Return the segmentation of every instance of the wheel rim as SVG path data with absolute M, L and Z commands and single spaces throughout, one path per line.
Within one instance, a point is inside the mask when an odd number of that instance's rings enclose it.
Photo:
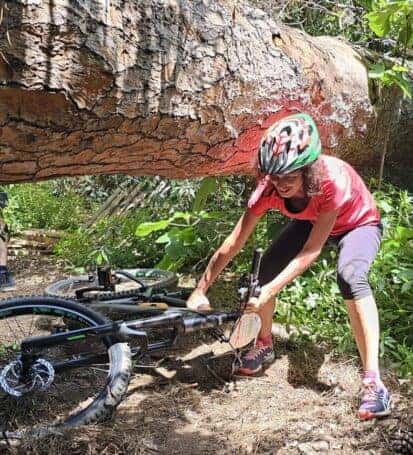
M 126 272 L 134 276 L 147 287 L 152 287 L 155 289 L 167 289 L 177 284 L 177 278 L 174 273 L 157 269 L 125 269 Z M 139 283 L 122 274 L 120 269 L 119 274 L 114 270 L 115 286 L 115 291 L 106 291 L 96 290 L 85 292 L 82 297 L 90 300 L 99 299 L 110 298 L 117 295 L 124 296 L 133 295 L 140 292 L 142 288 Z M 73 277 L 59 281 L 53 284 L 46 289 L 46 294 L 56 296 L 72 298 L 76 298 L 76 291 L 83 288 L 98 286 L 98 281 L 96 277 L 95 278 L 85 275 L 77 277 Z
M 91 398 L 97 395 L 106 384 L 108 373 L 108 365 L 104 364 L 91 366 L 69 370 L 52 377 L 52 371 L 49 367 L 61 362 L 78 358 L 88 352 L 104 354 L 107 350 L 102 340 L 92 338 L 85 340 L 77 340 L 67 345 L 49 348 L 42 351 L 37 362 L 44 367 L 43 388 L 37 384 L 27 384 L 24 394 L 20 398 L 7 393 L 4 386 L 0 388 L 1 403 L 0 412 L 0 420 L 2 427 L 14 431 L 20 431 L 36 426 L 43 426 L 65 420 L 72 414 L 74 409 L 79 412 L 90 404 Z M 67 330 L 95 325 L 96 322 L 74 311 L 66 311 L 43 305 L 41 314 L 34 313 L 34 307 L 28 306 L 24 307 L 20 306 L 15 308 L 20 314 L 12 315 L 13 309 L 8 309 L 7 314 L 0 311 L 0 372 L 4 372 L 14 362 L 18 362 L 21 341 L 29 336 L 40 336 Z M 19 385 L 14 377 L 14 383 L 10 380 L 9 385 L 17 389 Z

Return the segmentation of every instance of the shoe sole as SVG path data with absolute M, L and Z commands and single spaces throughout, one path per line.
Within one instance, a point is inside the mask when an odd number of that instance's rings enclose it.
M 386 410 L 379 412 L 376 413 L 368 411 L 363 410 L 358 412 L 358 415 L 361 420 L 370 420 L 376 418 L 385 417 L 391 414 L 391 408 L 392 402 L 393 401 L 389 400 L 388 407 Z
M 262 367 L 267 364 L 272 362 L 275 358 L 275 354 L 273 353 L 271 356 L 263 360 L 262 364 L 256 369 L 254 370 L 243 368 L 238 369 L 237 373 L 248 376 L 253 375 L 261 371 Z
M 378 413 L 374 413 L 369 411 L 361 412 L 359 411 L 358 415 L 361 420 L 370 420 L 376 418 L 383 417 L 387 416 L 391 414 L 391 411 L 389 410 L 385 411 L 383 411 Z

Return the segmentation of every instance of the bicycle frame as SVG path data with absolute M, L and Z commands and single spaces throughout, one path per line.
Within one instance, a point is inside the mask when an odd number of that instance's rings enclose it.
M 237 311 L 202 314 L 188 310 L 180 311 L 168 310 L 161 315 L 148 318 L 128 321 L 119 321 L 92 327 L 59 333 L 41 337 L 29 337 L 21 343 L 23 370 L 29 370 L 30 365 L 37 356 L 36 352 L 44 348 L 65 344 L 92 336 L 97 336 L 101 338 L 112 337 L 122 342 L 126 341 L 130 338 L 137 338 L 139 342 L 139 354 L 148 353 L 173 346 L 179 335 L 205 329 L 211 329 L 216 328 L 228 322 L 235 322 L 242 314 L 249 299 L 259 293 L 258 276 L 262 255 L 262 250 L 256 249 L 254 253 L 248 287 L 240 289 L 240 306 Z M 54 365 L 55 370 L 61 371 L 67 369 L 91 364 L 101 359 L 102 355 L 97 356 L 92 354 L 78 359 L 74 359 Z M 142 295 L 146 299 L 154 299 L 158 298 L 167 303 L 182 305 L 186 302 L 167 293 L 152 293 L 151 288 L 146 288 Z M 153 329 L 172 329 L 172 336 L 167 341 L 161 341 L 150 344 L 146 330 Z M 103 276 L 102 281 L 105 287 L 111 286 L 109 269 L 100 272 Z
M 240 311 L 226 312 L 219 312 L 202 315 L 194 312 L 192 316 L 190 311 L 183 312 L 173 312 L 149 318 L 129 321 L 118 321 L 111 323 L 39 337 L 30 337 L 21 342 L 21 358 L 24 369 L 32 363 L 42 349 L 65 344 L 84 339 L 91 336 L 96 336 L 100 338 L 113 337 L 123 342 L 131 338 L 137 338 L 139 342 L 139 354 L 148 353 L 173 346 L 179 335 L 205 329 L 216 328 L 228 322 L 235 322 L 240 315 Z M 106 355 L 96 355 L 92 354 L 76 359 L 70 360 L 53 365 L 55 372 L 92 364 L 98 362 L 103 362 L 107 359 Z M 151 329 L 173 329 L 173 335 L 169 340 L 149 343 L 147 331 Z
M 106 300 L 93 299 L 83 296 L 84 293 L 94 290 L 101 290 L 99 291 L 107 290 L 100 287 L 92 286 L 80 289 L 76 291 L 76 301 L 82 303 L 92 304 L 95 302 L 110 304 L 121 302 L 127 302 L 126 304 L 132 305 L 140 301 L 160 301 L 181 307 L 185 307 L 185 296 L 188 297 L 187 292 L 183 290 L 177 291 L 153 291 L 153 289 L 149 287 L 143 290 L 132 297 L 124 296 L 120 297 L 116 297 Z M 82 293 L 79 298 L 78 293 Z
M 172 292 L 158 293 L 150 295 L 148 294 L 142 294 L 132 297 L 124 297 L 101 301 L 99 300 L 88 302 L 87 306 L 98 311 L 106 310 L 107 311 L 127 313 L 138 315 L 141 314 L 151 314 L 156 315 L 160 313 L 165 313 L 165 310 L 161 310 L 156 307 L 156 305 L 145 308 L 140 307 L 138 303 L 142 302 L 155 303 L 160 302 L 170 305 L 170 311 L 179 310 L 186 308 L 186 301 L 176 296 L 183 295 L 181 291 L 178 292 Z

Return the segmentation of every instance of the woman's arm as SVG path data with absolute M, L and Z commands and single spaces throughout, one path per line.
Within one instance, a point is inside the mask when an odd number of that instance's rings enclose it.
M 262 287 L 260 297 L 254 306 L 260 305 L 277 295 L 280 290 L 295 278 L 303 273 L 318 257 L 336 221 L 338 211 L 336 210 L 320 214 L 313 227 L 309 237 L 303 248 L 298 254 L 284 269 L 284 270 L 271 281 Z
M 219 274 L 232 259 L 242 248 L 254 230 L 260 218 L 251 213 L 251 211 L 246 210 L 240 218 L 230 235 L 225 240 L 222 244 L 216 251 L 211 258 L 198 284 L 196 289 L 205 294 Z

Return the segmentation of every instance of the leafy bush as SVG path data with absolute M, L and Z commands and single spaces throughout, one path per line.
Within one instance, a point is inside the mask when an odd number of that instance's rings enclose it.
M 140 239 L 135 236 L 136 227 L 144 220 L 151 216 L 151 212 L 147 210 L 140 210 L 135 214 L 124 217 L 114 217 L 104 218 L 90 228 L 79 228 L 65 236 L 55 247 L 56 254 L 70 262 L 75 267 L 91 267 L 95 264 L 107 263 L 119 267 L 151 267 L 161 259 L 163 253 L 146 239 Z
M 77 228 L 83 221 L 86 215 L 83 199 L 72 191 L 67 191 L 62 195 L 55 194 L 55 183 L 51 181 L 34 184 L 21 184 L 11 185 L 2 188 L 8 193 L 9 199 L 8 207 L 4 211 L 4 216 L 11 227 L 13 231 L 30 228 L 43 228 L 69 230 Z
M 222 212 L 210 212 L 200 211 L 198 212 L 176 212 L 168 218 L 152 222 L 146 222 L 139 225 L 136 230 L 136 235 L 140 238 L 153 237 L 153 233 L 158 233 L 153 241 L 157 245 L 164 245 L 164 254 L 157 266 L 169 270 L 177 270 L 191 262 L 195 259 L 199 259 L 208 256 L 212 249 L 217 246 L 229 230 L 225 227 L 217 228 L 221 225 L 226 223 L 219 223 L 223 218 Z M 160 231 L 164 231 L 162 235 L 158 235 Z
M 111 217 L 101 220 L 89 229 L 80 228 L 66 236 L 56 247 L 56 252 L 77 267 L 83 267 L 97 263 L 107 262 L 114 266 L 155 266 L 172 270 L 185 270 L 204 267 L 209 256 L 231 230 L 242 209 L 240 208 L 245 201 L 238 196 L 246 189 L 245 178 L 211 179 L 192 181 L 171 182 L 171 189 L 167 198 L 159 198 L 148 207 L 139 209 L 129 213 L 127 217 Z M 212 191 L 214 195 L 208 206 L 213 210 L 207 213 L 201 210 Z M 220 192 L 214 192 L 218 184 Z M 217 209 L 225 206 L 225 212 Z
M 382 332 L 381 349 L 381 354 L 390 354 L 396 367 L 405 375 L 413 375 L 413 237 L 413 198 L 407 192 L 398 190 L 388 185 L 384 190 L 376 194 L 381 211 L 383 215 L 384 237 L 377 259 L 372 270 L 371 281 L 376 293 L 381 319 Z

